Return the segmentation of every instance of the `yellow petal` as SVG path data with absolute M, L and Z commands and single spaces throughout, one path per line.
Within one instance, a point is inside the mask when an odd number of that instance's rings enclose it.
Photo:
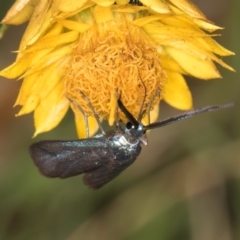
M 0 72 L 0 76 L 2 76 L 6 77 L 10 79 L 14 79 L 24 74 L 24 72 L 30 67 L 28 66 L 33 66 L 40 60 L 50 52 L 53 50 L 49 48 L 44 50 L 33 52 L 35 53 L 29 53 L 23 54 L 21 58 L 20 58 L 15 62 L 6 68 L 1 71 Z
M 182 74 L 186 74 L 186 73 L 179 65 L 179 64 L 170 57 L 165 55 L 161 55 L 161 57 L 160 57 L 163 69 L 165 69 L 173 72 L 177 72 Z
M 161 0 L 162 1 L 158 0 L 141 0 L 141 3 L 145 5 L 151 9 L 157 12 L 162 14 L 171 13 L 171 10 L 169 8 L 169 3 L 168 5 L 165 1 Z
M 204 49 L 204 45 L 201 45 L 198 41 L 193 38 L 176 36 L 164 35 L 156 34 L 152 34 L 148 33 L 155 41 L 164 46 L 165 50 L 169 55 L 171 57 L 189 74 L 194 76 L 198 78 L 205 79 L 217 78 L 221 77 L 212 60 L 215 61 L 224 67 L 232 71 L 235 70 L 232 68 L 217 57 L 210 51 Z
M 214 31 L 224 29 L 221 27 L 217 26 L 210 22 L 204 21 L 206 20 L 197 19 L 193 19 L 194 23 L 195 23 L 201 28 L 209 32 L 213 32 Z
M 53 25 L 43 37 L 44 38 L 52 37 L 54 36 L 58 36 L 63 30 L 63 26 L 59 24 L 57 24 L 57 23 Z
M 129 3 L 129 0 L 116 0 L 116 3 L 119 5 L 125 5 Z
M 168 15 L 170 16 L 163 18 L 163 16 L 159 22 L 164 23 L 166 25 L 177 27 L 179 27 L 192 28 L 197 29 L 196 25 L 192 20 L 192 19 L 186 16 L 182 15 Z
M 185 15 L 176 15 L 166 18 L 162 18 L 161 22 L 162 22 L 168 25 L 174 26 L 189 27 L 200 28 L 205 30 L 209 32 L 213 32 L 213 31 L 222 29 L 222 28 L 211 23 L 205 20 L 193 18 L 189 17 Z
M 176 48 L 168 47 L 167 46 L 166 50 L 173 59 L 189 74 L 193 76 L 201 79 L 205 79 L 220 78 L 221 76 L 212 61 L 208 59 L 200 59 L 190 55 L 190 54 L 184 52 L 184 48 L 181 50 Z
M 90 28 L 91 26 L 91 25 L 79 22 L 68 20 L 59 20 L 59 24 L 63 25 L 66 28 L 70 30 L 80 32 L 84 32 Z
M 56 47 L 63 44 L 70 43 L 77 40 L 79 35 L 79 33 L 74 31 L 69 31 L 71 32 L 68 32 L 58 35 L 58 37 L 54 36 L 40 39 L 39 41 L 25 50 L 26 54 L 28 52 L 34 52 L 39 50 L 51 48 Z
M 86 129 L 84 118 L 84 117 L 81 113 L 80 111 L 77 113 L 74 112 L 75 119 L 75 123 L 77 132 L 79 138 L 87 138 Z
M 181 110 L 188 110 L 192 108 L 192 99 L 191 92 L 190 92 L 185 80 L 181 74 L 170 72 L 168 70 L 167 75 L 168 77 L 166 82 L 164 94 L 164 100 L 171 106 Z
M 38 97 L 34 95 L 30 95 L 24 103 L 23 107 L 20 110 L 15 116 L 19 116 L 30 113 L 31 112 L 35 110 L 39 103 L 39 99 Z
M 16 116 L 18 116 L 32 112 L 37 106 L 39 102 L 39 91 L 38 86 L 42 87 L 41 86 L 42 82 L 38 82 L 38 77 L 39 77 L 41 73 L 39 72 L 34 74 L 33 74 L 25 78 L 21 87 L 21 89 L 15 104 L 15 106 L 17 105 L 21 105 L 23 106 L 19 112 Z
M 94 2 L 99 5 L 105 7 L 110 6 L 114 4 L 115 0 L 92 0 L 92 2 Z
M 77 111 L 74 111 L 75 120 L 76 130 L 77 128 L 77 133 L 79 138 L 85 138 L 87 137 L 86 132 L 86 128 L 83 115 L 81 114 L 80 110 L 77 109 Z M 99 127 L 96 120 L 93 116 L 89 116 L 88 118 L 89 136 L 90 137 L 94 135 L 98 130 Z
M 212 60 L 214 61 L 231 71 L 234 71 L 234 69 L 225 63 L 220 59 L 213 53 L 212 52 L 205 49 L 205 45 L 203 45 L 193 38 L 189 39 L 187 40 L 189 41 L 184 41 L 177 43 L 171 43 L 169 44 L 176 47 L 176 48 L 184 50 L 186 53 L 191 55 L 192 56 L 204 61 L 208 60 Z
M 155 122 L 158 118 L 159 114 L 159 106 L 158 104 L 154 106 L 153 110 L 150 111 L 150 123 L 151 123 Z M 145 115 L 143 119 L 142 118 L 142 122 L 144 125 L 148 125 L 149 123 L 148 115 Z
M 83 6 L 87 1 L 88 0 L 53 0 L 53 5 L 57 7 L 59 11 L 66 12 L 72 12 L 77 10 Z
M 48 131 L 56 127 L 65 115 L 69 107 L 69 100 L 64 96 L 65 92 L 61 81 L 59 83 L 54 89 L 45 99 L 40 102 L 36 109 L 34 113 L 34 118 L 35 128 L 36 130 L 33 137 L 34 137 L 40 133 Z
M 27 44 L 31 44 L 35 42 L 49 26 L 50 25 L 50 21 L 49 20 L 51 17 L 51 11 L 49 11 L 50 5 L 50 1 L 48 0 L 40 0 L 39 4 L 37 5 L 26 30 L 22 38 L 19 49 L 20 51 L 25 49 L 25 47 Z
M 95 118 L 96 117 L 90 116 L 88 117 L 89 129 L 89 134 L 90 138 L 92 136 L 98 131 L 99 127 Z
M 82 14 L 80 13 L 86 9 L 89 9 L 96 4 L 91 1 L 87 1 L 83 6 L 82 4 L 82 7 L 76 9 L 76 10 L 68 12 L 68 11 L 66 12 L 60 11 L 60 13 L 57 5 L 54 7 L 58 9 L 56 10 L 55 8 L 55 12 L 53 7 L 53 13 L 52 13 L 54 18 L 58 19 L 60 19 L 58 20 L 63 19 L 61 20 L 69 18 L 73 16 L 76 17 L 77 14 L 77 17 L 79 13 Z
M 27 21 L 31 16 L 39 0 L 16 0 L 4 18 L 1 23 L 17 25 L 21 24 Z
M 225 48 L 219 44 L 213 39 L 211 37 L 208 37 L 204 38 L 196 38 L 195 40 L 199 42 L 204 48 L 205 49 L 216 54 L 221 55 L 219 56 L 224 56 L 235 55 L 234 53 Z
M 193 37 L 207 37 L 209 36 L 205 33 L 195 28 L 195 29 L 190 27 L 186 28 L 187 27 L 178 27 L 166 25 L 159 22 L 155 22 L 153 23 L 149 23 L 142 27 L 146 33 L 147 32 L 150 35 L 154 37 L 155 37 L 155 34 L 157 35 L 156 37 L 160 38 L 164 38 L 165 35 L 170 35 L 168 36 L 173 37 L 174 34 L 174 38 L 181 37 L 179 38 L 185 37 L 190 38 L 190 36 Z
M 44 99 L 49 95 L 51 91 L 54 91 L 54 89 L 61 79 L 63 77 L 65 61 L 60 61 L 62 62 L 57 62 L 44 69 L 44 71 L 39 71 L 26 77 L 23 82 L 17 101 L 15 105 L 23 105 L 22 109 L 20 111 L 17 116 L 24 114 L 26 114 L 34 110 L 37 106 L 39 102 L 40 101 Z M 45 84 L 46 82 L 46 78 L 47 80 L 47 84 Z M 58 69 L 58 71 L 55 70 Z
M 206 19 L 205 15 L 197 8 L 194 4 L 187 0 L 170 0 L 170 2 L 171 2 L 180 9 L 184 12 L 188 14 L 188 15 L 193 17 L 196 18 L 201 18 Z
M 193 24 L 191 23 L 193 23 L 197 25 L 199 27 L 207 31 L 212 32 L 216 30 L 222 29 L 221 27 L 217 26 L 212 23 L 207 19 L 205 17 L 203 18 L 195 18 L 190 16 L 190 17 L 184 14 L 184 12 L 180 10 L 180 9 L 173 6 L 171 6 L 171 10 L 176 14 L 175 18 L 180 19 L 184 18 L 186 22 Z
M 109 103 L 110 107 L 110 111 L 108 121 L 110 126 L 112 126 L 114 123 L 116 119 L 116 115 L 117 107 L 118 106 L 117 101 L 116 93 L 117 92 L 113 91 L 111 93 L 110 105 Z
M 28 68 L 26 72 L 22 77 L 29 75 L 38 71 L 44 70 L 45 68 L 58 61 L 61 61 L 58 63 L 51 66 L 53 72 L 62 72 L 62 71 L 66 65 L 61 64 L 61 66 L 60 67 L 60 63 L 63 62 L 66 64 L 70 59 L 71 58 L 67 56 L 72 53 L 73 49 L 73 46 L 71 45 L 67 45 L 49 53 L 50 54 L 46 54 L 40 59 L 37 62 L 33 63 L 32 63 L 31 67 Z M 55 65 L 55 70 L 54 68 Z
M 155 15 L 144 17 L 139 18 L 133 21 L 132 23 L 137 26 L 140 27 L 141 27 L 151 22 L 164 19 L 166 18 L 166 19 L 170 16 L 172 15 L 167 15 L 167 14 L 165 15 Z
M 55 24 L 48 32 L 43 38 L 54 37 L 52 36 L 57 36 L 62 32 L 63 26 L 59 24 Z M 43 53 L 47 53 L 46 54 L 52 50 L 55 46 L 52 49 L 50 48 L 39 51 L 34 52 L 32 59 L 32 60 L 37 59 L 39 59 L 39 56 L 44 56 Z M 24 46 L 20 46 L 20 51 L 18 52 L 17 59 L 20 59 L 21 57 L 25 57 L 26 54 L 24 50 L 22 50 L 26 48 L 25 44 Z M 25 42 L 23 41 L 20 43 L 22 44 Z M 31 64 L 33 64 L 36 62 L 31 62 Z
M 99 6 L 97 5 L 94 9 L 94 17 L 97 23 L 99 23 L 111 20 L 113 19 L 113 14 L 111 8 L 112 7 L 105 7 Z
M 24 56 L 25 57 L 20 59 L 16 62 L 15 62 L 1 71 L 0 72 L 0 76 L 3 76 L 7 78 L 12 79 L 16 78 L 25 72 L 28 67 L 30 62 L 31 62 L 31 55 L 33 54 L 28 54 Z

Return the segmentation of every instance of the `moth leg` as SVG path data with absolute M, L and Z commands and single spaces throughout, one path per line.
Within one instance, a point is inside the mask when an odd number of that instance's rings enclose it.
M 161 91 L 159 88 L 158 88 L 154 95 L 151 99 L 148 105 L 147 109 L 148 121 L 148 126 L 150 123 L 150 111 L 153 103 L 157 96 L 159 96 L 159 95 Z
M 139 113 L 137 119 L 138 122 L 141 122 L 141 120 L 144 114 L 143 110 L 144 106 L 145 98 L 146 100 L 147 89 L 143 81 L 139 72 L 138 73 L 139 77 L 141 82 L 144 89 L 144 94 L 143 101 L 142 101 Z
M 94 108 L 87 96 L 85 95 L 83 91 L 80 90 L 80 92 L 83 96 L 88 104 L 88 105 L 92 111 L 95 118 L 97 122 L 102 133 L 102 135 L 105 135 L 106 134 L 102 126 L 98 116 L 94 109 Z
M 89 138 L 89 129 L 88 118 L 86 114 L 80 105 L 79 105 L 74 101 L 66 96 L 66 98 L 78 108 L 82 114 L 84 118 L 85 132 L 86 130 L 86 137 Z
M 117 105 L 115 115 L 115 120 L 116 118 L 115 123 L 116 129 L 122 130 L 122 128 L 120 124 L 119 109 L 118 103 Z M 119 92 L 118 94 L 118 89 L 115 89 L 115 93 L 117 101 L 120 99 Z

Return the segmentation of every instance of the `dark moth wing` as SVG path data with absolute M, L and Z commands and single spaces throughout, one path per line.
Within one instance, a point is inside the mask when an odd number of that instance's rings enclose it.
M 85 173 L 84 180 L 85 184 L 92 188 L 99 188 L 117 176 L 128 166 L 132 163 L 116 159 L 114 151 L 110 146 L 110 141 L 106 138 L 91 138 L 89 139 L 71 141 L 42 141 L 35 143 L 30 146 L 30 154 L 36 165 L 42 174 L 48 177 L 53 177 L 66 178 Z
M 42 174 L 49 177 L 56 177 L 65 178 L 70 177 L 86 172 L 93 170 L 103 164 L 106 164 L 107 160 L 104 155 L 107 149 L 107 143 L 105 139 L 82 139 L 84 140 L 68 141 L 42 141 L 35 143 L 30 146 L 30 154 L 34 161 L 37 166 Z

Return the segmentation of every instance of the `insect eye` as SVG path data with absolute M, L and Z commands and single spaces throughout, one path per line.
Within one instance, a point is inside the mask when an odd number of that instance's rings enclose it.
M 129 121 L 126 125 L 126 129 L 131 130 L 133 126 L 134 125 L 130 122 Z

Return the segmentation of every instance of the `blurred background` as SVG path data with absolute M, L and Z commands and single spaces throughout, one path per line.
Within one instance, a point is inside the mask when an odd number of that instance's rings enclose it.
M 240 83 L 239 79 L 240 65 L 240 32 L 239 23 L 240 1 L 236 0 L 194 0 L 195 4 L 215 23 L 225 28 L 216 40 L 227 48 L 235 52 L 236 56 L 228 57 L 223 60 L 235 68 L 237 72 L 233 73 L 219 67 L 223 78 L 219 80 L 203 81 L 188 78 L 188 82 L 193 94 L 195 108 L 207 105 L 235 102 L 235 107 L 212 113 L 207 113 L 151 132 L 148 137 L 150 146 L 144 147 L 142 153 L 135 163 L 114 180 L 99 190 L 95 191 L 88 189 L 82 182 L 82 175 L 64 180 L 56 179 L 48 179 L 42 176 L 34 165 L 28 153 L 28 148 L 31 143 L 44 139 L 75 139 L 76 135 L 73 122 L 73 115 L 70 111 L 63 122 L 54 130 L 32 139 L 34 130 L 32 114 L 15 118 L 15 114 L 20 110 L 13 107 L 22 81 L 7 80 L 0 77 L 0 239 L 15 239 L 20 240 L 43 239 L 74 240 L 78 239 L 93 240 L 143 240 L 148 239 L 155 240 L 240 240 L 240 113 L 239 109 L 240 99 Z M 15 54 L 10 51 L 16 51 L 26 25 L 10 27 L 0 41 L 0 70 L 14 62 Z M 180 113 L 163 104 L 161 108 L 161 119 Z M 0 18 L 2 18 L 14 0 L 0 0 Z

